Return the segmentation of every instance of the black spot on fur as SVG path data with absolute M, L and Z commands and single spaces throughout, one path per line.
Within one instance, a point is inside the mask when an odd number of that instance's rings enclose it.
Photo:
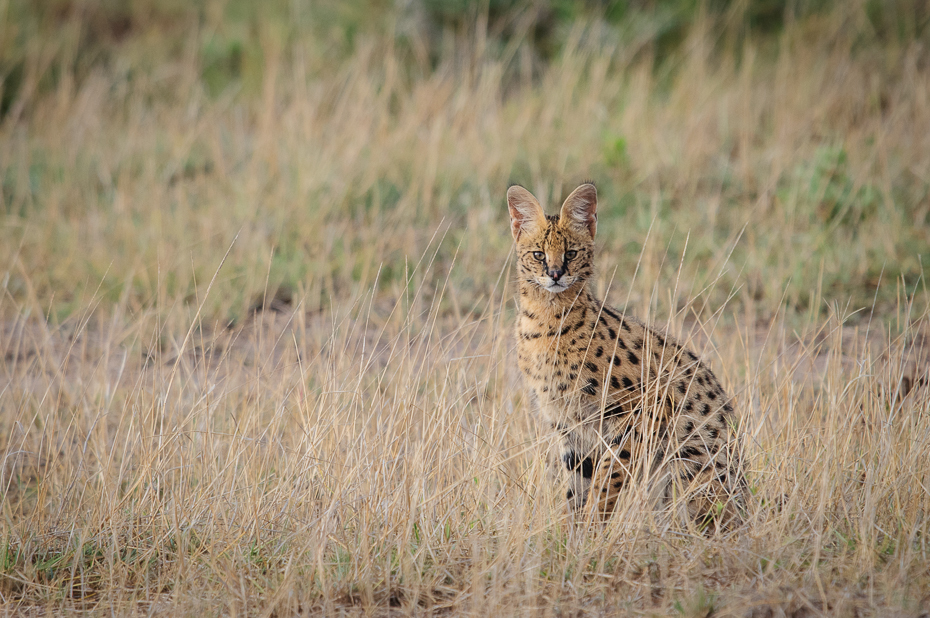
M 614 341 L 617 340 L 617 335 L 616 331 L 611 327 L 608 327 L 608 334 L 610 338 L 610 340 Z
M 622 362 L 620 358 L 614 354 L 613 359 L 613 365 L 614 367 L 618 367 L 620 366 Z
M 570 451 L 563 456 L 563 461 L 567 469 L 572 472 L 580 472 L 583 477 L 589 479 L 593 476 L 594 462 L 590 455 L 589 457 L 579 458 L 577 454 L 573 451 Z
M 711 409 L 709 404 L 705 403 L 702 408 L 701 413 L 702 416 L 706 416 L 710 413 Z
M 682 381 L 677 384 L 677 389 L 680 394 L 684 395 L 687 391 L 687 387 L 686 383 Z
M 617 453 L 617 457 L 622 460 L 628 460 L 632 457 L 629 451 L 625 449 L 624 449 Z
M 693 458 L 699 456 L 703 452 L 697 448 L 693 446 L 688 446 L 680 449 L 680 456 L 687 458 Z
M 547 336 L 552 337 L 561 337 L 565 335 L 572 330 L 572 325 L 564 325 L 561 329 L 557 331 L 554 329 L 548 330 Z
M 712 401 L 716 399 L 717 397 L 717 393 L 714 391 L 710 391 L 708 394 L 709 399 Z
M 619 389 L 620 387 L 620 383 L 616 376 L 611 375 L 613 376 L 610 377 L 610 382 L 611 388 L 615 389 Z
M 598 380 L 594 378 L 590 378 L 588 382 L 581 390 L 585 393 L 592 396 L 596 395 L 599 384 Z
M 629 377 L 625 376 L 622 379 L 623 385 L 626 389 L 631 390 L 633 389 L 634 383 Z
M 599 371 L 597 365 L 592 362 L 588 361 L 586 362 L 585 363 L 585 367 L 590 371 L 595 372 Z
M 604 417 L 620 416 L 625 414 L 626 410 L 622 404 L 616 404 L 606 408 L 604 411 Z
M 694 427 L 694 426 L 693 422 L 689 421 L 687 421 L 684 426 L 684 430 L 685 434 L 689 434 L 693 431 Z
M 599 358 L 603 355 L 603 351 L 604 351 L 602 346 L 600 346 L 596 349 L 595 354 L 595 358 Z
M 638 365 L 639 363 L 639 358 L 634 352 L 630 351 L 629 353 L 628 351 L 628 358 L 630 362 L 634 365 Z

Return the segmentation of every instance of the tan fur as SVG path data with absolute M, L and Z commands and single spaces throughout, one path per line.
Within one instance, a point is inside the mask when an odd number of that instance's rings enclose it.
M 559 216 L 546 216 L 538 201 L 524 188 L 515 185 L 508 192 L 511 226 L 516 245 L 520 306 L 517 322 L 517 349 L 520 368 L 537 400 L 541 417 L 559 436 L 561 462 L 569 477 L 568 501 L 573 509 L 585 508 L 600 517 L 613 512 L 621 491 L 634 479 L 645 479 L 658 508 L 669 504 L 674 496 L 685 496 L 690 518 L 720 522 L 731 520 L 738 510 L 738 497 L 744 485 L 733 404 L 710 369 L 675 340 L 607 306 L 590 293 L 587 283 L 593 273 L 597 197 L 593 184 L 583 184 L 566 199 Z

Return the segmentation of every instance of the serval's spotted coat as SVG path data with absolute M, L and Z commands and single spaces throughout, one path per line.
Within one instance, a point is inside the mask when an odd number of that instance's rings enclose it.
M 547 216 L 534 196 L 520 186 L 511 186 L 507 195 L 516 249 L 520 299 L 517 333 L 519 365 L 537 399 L 543 421 L 559 435 L 561 461 L 569 475 L 568 502 L 574 510 L 585 508 L 600 517 L 613 511 L 620 493 L 634 479 L 643 479 L 656 507 L 668 506 L 677 495 L 692 519 L 724 523 L 736 516 L 744 484 L 733 404 L 710 369 L 693 353 L 672 338 L 604 304 L 590 293 L 587 283 L 593 273 L 597 199 L 595 185 L 587 183 L 577 188 L 565 201 L 558 216 Z

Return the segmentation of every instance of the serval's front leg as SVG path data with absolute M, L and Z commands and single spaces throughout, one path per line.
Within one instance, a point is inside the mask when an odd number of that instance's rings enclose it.
M 634 441 L 632 435 L 628 435 L 623 439 L 612 445 L 603 453 L 594 469 L 586 505 L 586 510 L 596 521 L 605 519 L 613 513 L 620 493 L 632 483 L 635 467 L 640 458 L 641 448 L 638 441 Z
M 578 446 L 567 441 L 562 444 L 560 456 L 561 462 L 565 469 L 567 474 L 568 485 L 566 495 L 568 505 L 570 512 L 580 512 L 584 507 L 588 496 L 596 461 L 591 455 L 579 455 Z

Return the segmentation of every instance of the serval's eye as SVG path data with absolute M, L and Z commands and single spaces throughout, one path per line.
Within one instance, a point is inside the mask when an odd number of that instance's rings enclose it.
M 577 251 L 575 250 L 570 250 L 566 252 L 564 256 L 566 261 L 573 259 L 577 256 Z
M 542 262 L 545 258 L 545 253 L 541 251 L 534 251 L 533 253 L 533 257 L 537 260 Z

